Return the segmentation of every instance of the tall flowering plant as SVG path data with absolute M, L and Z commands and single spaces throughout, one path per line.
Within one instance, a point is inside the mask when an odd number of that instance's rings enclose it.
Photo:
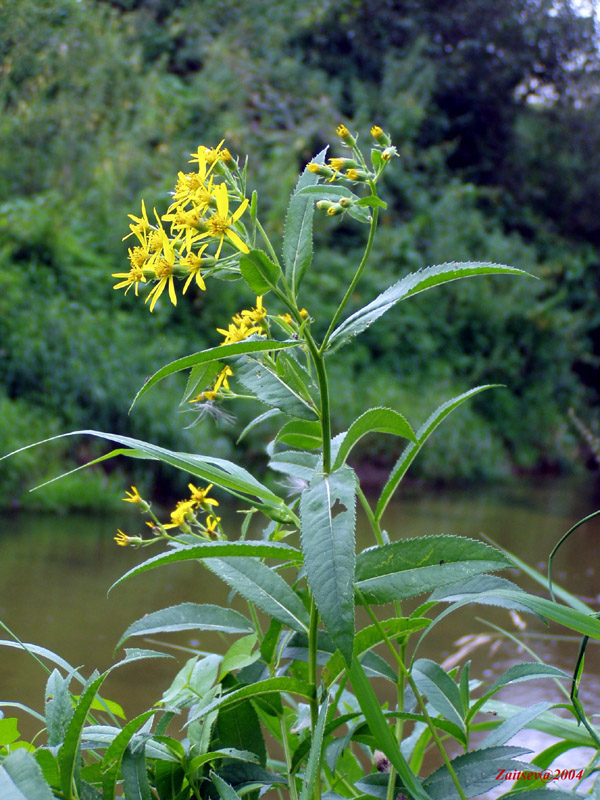
M 359 148 L 356 135 L 343 125 L 337 129 L 339 154 L 328 158 L 326 148 L 306 166 L 291 197 L 281 247 L 273 244 L 259 220 L 257 192 L 248 195 L 246 167 L 223 146 L 199 148 L 191 157 L 192 170 L 178 174 L 169 208 L 130 216 L 129 271 L 116 273 L 116 288 L 143 294 L 151 312 L 167 299 L 175 306 L 192 285 L 209 292 L 212 279 L 240 279 L 250 292 L 247 306 L 216 331 L 214 346 L 161 367 L 141 388 L 135 401 L 163 379 L 182 370 L 190 374 L 182 402 L 200 413 L 221 413 L 228 402 L 241 397 L 259 402 L 264 409 L 242 433 L 270 418 L 280 424 L 268 448 L 270 469 L 296 489 L 290 497 L 275 491 L 237 463 L 206 454 L 177 452 L 125 436 L 85 431 L 119 445 L 111 454 L 160 460 L 189 475 L 189 492 L 162 521 L 134 486 L 124 497 L 146 517 L 143 533 L 117 532 L 117 545 L 164 548 L 126 573 L 117 583 L 163 565 L 193 560 L 219 578 L 244 600 L 248 613 L 198 600 L 150 613 L 129 625 L 118 644 L 147 635 L 185 630 L 218 631 L 235 639 L 222 653 L 198 653 L 188 660 L 156 706 L 122 726 L 98 692 L 107 673 L 86 679 L 48 651 L 37 653 L 56 662 L 47 690 L 48 745 L 15 751 L 7 744 L 0 779 L 2 798 L 135 798 L 167 800 L 256 797 L 266 791 L 298 800 L 368 797 L 438 800 L 473 797 L 497 786 L 499 773 L 523 776 L 525 749 L 506 744 L 518 729 L 539 724 L 560 727 L 563 742 L 594 745 L 600 741 L 586 718 L 584 732 L 545 708 L 517 709 L 495 700 L 496 691 L 514 681 L 567 676 L 552 666 L 536 662 L 517 665 L 487 687 L 471 677 L 468 662 L 459 674 L 417 654 L 422 641 L 450 611 L 472 601 L 543 615 L 591 638 L 600 638 L 600 622 L 580 606 L 568 607 L 527 593 L 492 573 L 515 564 L 505 553 L 480 541 L 448 534 L 398 539 L 382 527 L 389 501 L 428 438 L 453 411 L 489 386 L 476 386 L 440 405 L 417 431 L 397 408 L 368 408 L 344 431 L 332 431 L 328 366 L 335 353 L 405 299 L 455 280 L 482 275 L 523 275 L 520 269 L 478 262 L 438 264 L 404 276 L 359 309 L 347 310 L 369 262 L 380 213 L 387 208 L 378 187 L 398 154 L 386 132 L 374 125 L 368 154 Z M 315 320 L 302 284 L 313 258 L 314 211 L 333 217 L 349 216 L 367 231 L 363 255 L 330 320 Z M 361 438 L 374 432 L 400 438 L 405 444 L 377 499 L 368 499 L 348 459 Z M 356 553 L 356 504 L 361 506 L 373 534 L 373 547 Z M 228 496 L 245 507 L 240 532 L 224 523 L 218 512 Z M 397 699 L 391 707 L 380 704 L 372 678 L 389 682 Z M 545 797 L 542 772 L 519 784 Z M 437 752 L 439 767 L 425 775 L 424 756 L 430 747 Z M 160 655 L 153 651 L 129 648 L 124 662 Z M 410 614 L 401 603 L 419 595 L 427 599 Z M 356 626 L 355 606 L 364 608 L 371 623 Z M 71 696 L 71 682 L 82 681 L 82 694 Z M 485 737 L 472 744 L 473 731 L 489 731 Z M 576 693 L 575 714 L 584 719 Z

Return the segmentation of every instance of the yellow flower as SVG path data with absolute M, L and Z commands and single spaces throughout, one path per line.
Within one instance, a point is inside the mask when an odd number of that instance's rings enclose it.
M 142 503 L 143 501 L 136 487 L 132 485 L 131 487 L 131 491 L 125 491 L 126 497 L 122 498 L 124 502 L 127 502 L 137 504 Z
M 227 148 L 221 148 L 225 140 L 224 139 L 214 148 L 210 148 L 200 145 L 196 153 L 190 155 L 193 157 L 189 160 L 193 162 L 197 161 L 201 165 L 209 165 L 210 169 L 207 171 L 210 173 L 219 160 L 227 162 L 233 159 Z
M 175 510 L 171 512 L 171 523 L 164 525 L 164 529 L 169 529 L 178 527 L 184 530 L 190 530 L 187 522 L 188 518 L 190 520 L 194 518 L 193 511 L 195 505 L 194 501 L 190 500 L 188 501 L 179 501 L 176 506 Z
M 215 384 L 213 388 L 213 392 L 218 392 L 221 386 L 225 389 L 229 390 L 228 376 L 229 377 L 233 375 L 233 371 L 229 366 L 225 366 L 221 371 L 218 376 Z
M 213 515 L 209 515 L 206 520 L 206 525 L 205 532 L 210 536 L 214 537 L 218 537 L 218 528 L 221 518 Z
M 228 330 L 222 329 L 217 329 L 218 332 L 225 336 L 224 340 L 221 344 L 227 344 L 236 343 L 244 340 L 254 333 L 261 333 L 262 331 L 261 326 L 251 326 L 241 319 L 238 324 L 234 323 L 229 323 Z
M 140 282 L 146 282 L 143 270 L 140 268 L 133 267 L 128 273 L 116 273 L 112 274 L 112 277 L 123 278 L 123 280 L 113 286 L 114 289 L 119 289 L 126 286 L 125 295 L 133 285 L 135 288 L 135 295 L 138 296 L 138 287 Z
M 217 396 L 217 392 L 210 390 L 212 391 L 205 391 L 188 401 L 191 403 L 201 402 L 205 401 L 210 401 L 214 400 Z
M 125 534 L 118 528 L 118 534 L 113 538 L 118 545 L 123 546 L 127 546 L 131 543 L 131 538 Z
M 201 255 L 208 245 L 204 245 L 199 249 L 197 253 L 189 252 L 186 257 L 180 259 L 180 265 L 188 269 L 189 273 L 183 288 L 182 292 L 184 295 L 193 279 L 202 291 L 206 291 L 206 286 L 201 273 L 201 269 L 203 262 Z
M 232 227 L 245 211 L 249 203 L 247 197 L 242 201 L 233 215 L 229 217 L 229 198 L 226 185 L 222 183 L 214 187 L 214 195 L 218 209 L 210 217 L 205 220 L 206 230 L 198 235 L 195 239 L 199 240 L 207 236 L 220 239 L 215 257 L 219 258 L 225 235 L 236 248 L 244 253 L 249 253 L 249 248 Z
M 336 129 L 336 132 L 338 136 L 342 138 L 348 135 L 349 134 L 349 130 L 347 128 L 344 124 L 340 124 Z
M 123 240 L 134 234 L 141 239 L 151 228 L 147 215 L 143 198 L 142 201 L 142 217 L 137 217 L 131 214 L 127 216 L 135 222 L 129 226 L 131 232 L 124 237 Z
M 291 325 L 294 321 L 292 317 L 289 313 L 284 314 L 286 315 L 278 315 L 281 320 L 287 324 Z
M 170 241 L 161 225 L 161 227 L 154 233 L 160 233 L 162 245 L 161 247 L 162 255 L 159 253 L 156 259 L 153 263 L 155 275 L 158 280 L 146 298 L 146 302 L 152 298 L 150 309 L 151 313 L 158 299 L 167 286 L 170 299 L 173 305 L 177 306 L 177 299 L 175 290 L 173 273 L 175 265 L 176 252 L 173 245 L 177 243 L 177 239 Z
M 196 487 L 191 482 L 188 486 L 191 493 L 191 501 L 208 511 L 211 506 L 218 506 L 219 504 L 217 500 L 207 497 L 208 493 L 212 488 L 214 484 L 209 484 L 206 488 Z

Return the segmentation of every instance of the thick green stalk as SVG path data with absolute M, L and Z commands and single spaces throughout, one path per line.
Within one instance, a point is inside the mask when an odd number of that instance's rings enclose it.
M 331 471 L 331 432 L 330 401 L 327 375 L 323 357 L 318 349 L 310 332 L 306 328 L 305 333 L 305 339 L 313 360 L 315 367 L 319 389 L 321 404 L 321 420 L 323 452 L 323 473 L 328 475 Z
M 377 520 L 365 495 L 360 486 L 358 486 L 357 493 L 358 497 L 370 523 L 378 545 L 383 545 L 384 543 L 379 520 Z

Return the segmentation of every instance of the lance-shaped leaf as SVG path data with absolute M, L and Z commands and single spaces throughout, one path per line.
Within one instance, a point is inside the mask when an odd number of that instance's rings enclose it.
M 240 269 L 242 276 L 252 291 L 257 295 L 262 295 L 275 288 L 281 274 L 280 268 L 268 258 L 268 257 L 263 251 L 254 249 L 240 258 Z
M 459 687 L 441 666 L 428 659 L 419 659 L 413 664 L 412 676 L 420 692 L 426 696 L 434 709 L 446 719 L 464 730 L 465 726 L 464 719 L 466 712 L 462 702 Z
M 296 631 L 307 632 L 309 624 L 308 614 L 299 597 L 280 575 L 258 560 L 251 558 L 227 558 L 223 559 L 211 559 L 204 562 L 206 566 L 240 594 L 265 612 Z
M 0 459 L 48 442 L 75 435 L 87 435 L 122 444 L 132 449 L 128 453 L 134 457 L 159 460 L 204 480 L 215 484 L 235 494 L 239 493 L 257 497 L 265 501 L 268 505 L 279 509 L 285 514 L 290 514 L 289 520 L 293 518 L 282 499 L 258 481 L 245 469 L 230 461 L 210 456 L 172 451 L 153 444 L 121 435 L 90 430 L 79 430 L 55 436 L 21 448 Z M 41 485 L 44 486 L 53 481 L 77 471 L 79 467 Z M 121 450 L 112 452 L 109 456 L 128 454 Z M 101 458 L 106 459 L 108 455 Z
M 328 200 L 335 201 L 343 197 L 351 199 L 358 203 L 359 197 L 346 187 L 327 183 L 317 185 L 304 187 L 298 191 L 299 195 L 311 197 L 313 201 L 324 200 Z
M 269 463 L 269 467 L 273 470 L 289 476 L 293 479 L 309 482 L 314 476 L 318 461 L 318 456 L 311 453 L 292 451 L 284 451 L 273 456 Z
M 4 758 L 0 767 L 0 796 L 5 800 L 52 800 L 55 796 L 43 776 L 41 768 L 32 754 L 22 749 L 17 749 Z
M 322 435 L 321 426 L 318 421 L 300 420 L 292 420 L 282 427 L 276 437 L 275 441 L 279 442 L 302 449 L 316 449 L 321 447 L 322 443 Z
M 498 385 L 483 385 L 472 389 L 442 404 L 427 420 L 419 429 L 416 435 L 417 443 L 411 442 L 406 448 L 393 469 L 387 482 L 382 491 L 377 506 L 375 516 L 379 520 L 383 514 L 394 492 L 422 447 L 430 436 L 447 416 L 464 402 L 484 390 L 490 388 L 494 388 Z
M 304 187 L 317 184 L 319 177 L 306 168 L 299 179 L 289 204 L 286 218 L 283 245 L 283 256 L 287 282 L 295 296 L 296 295 L 302 279 L 312 260 L 312 232 L 314 208 L 313 198 L 302 195 L 298 192 Z M 327 147 L 312 160 L 316 163 L 324 164 Z
M 369 603 L 385 603 L 412 597 L 444 585 L 467 579 L 474 575 L 510 567 L 511 563 L 501 552 L 481 542 L 464 537 L 447 535 L 440 535 L 404 540 L 368 549 L 358 555 L 356 567 L 356 586 Z
M 157 383 L 172 374 L 216 361 L 249 353 L 272 351 L 298 346 L 298 341 L 285 341 L 281 342 L 272 340 L 261 339 L 250 339 L 239 342 L 214 347 L 173 361 L 161 368 L 148 379 L 137 393 L 132 403 L 131 409 L 141 396 Z
M 354 625 L 355 514 L 356 476 L 353 470 L 345 466 L 328 475 L 317 475 L 302 494 L 300 504 L 301 536 L 307 578 L 321 617 L 330 635 L 348 663 L 352 660 Z
M 475 797 L 490 790 L 498 785 L 497 777 L 501 770 L 508 771 L 525 769 L 530 765 L 514 760 L 520 756 L 530 753 L 527 749 L 515 747 L 499 746 L 470 752 L 453 759 L 451 763 L 466 798 Z M 453 800 L 460 798 L 455 785 L 446 765 L 437 770 L 425 780 L 423 785 L 427 790 L 433 800 Z
M 445 264 L 432 266 L 407 275 L 368 304 L 354 313 L 338 326 L 329 340 L 328 352 L 334 351 L 345 344 L 352 338 L 363 331 L 400 301 L 441 284 L 462 278 L 490 274 L 503 274 L 528 275 L 525 271 L 503 265 L 481 262 L 451 262 Z
M 127 639 L 131 637 L 159 633 L 167 633 L 185 630 L 209 630 L 227 633 L 246 634 L 251 633 L 254 629 L 252 622 L 235 610 L 210 604 L 183 603 L 147 614 L 129 626 L 117 644 L 117 648 Z
M 387 433 L 407 438 L 418 445 L 418 441 L 412 428 L 403 415 L 389 408 L 380 407 L 370 409 L 357 418 L 344 435 L 335 460 L 334 469 L 336 469 L 344 463 L 355 444 L 364 436 L 372 432 Z
M 282 542 L 269 542 L 244 540 L 242 541 L 207 541 L 187 547 L 179 547 L 173 550 L 152 557 L 128 571 L 111 586 L 109 591 L 123 581 L 134 575 L 144 572 L 169 563 L 210 558 L 221 558 L 225 556 L 235 556 L 269 558 L 277 558 L 285 560 L 302 561 L 302 555 L 300 551 Z
M 314 731 L 311 742 L 311 746 L 306 768 L 302 790 L 300 796 L 300 800 L 313 800 L 315 783 L 320 780 L 320 767 L 322 755 L 324 732 L 325 724 L 327 720 L 328 700 L 328 696 L 322 705 L 318 715 L 318 719 Z
M 236 378 L 261 401 L 289 415 L 310 420 L 315 420 L 317 413 L 312 399 L 308 399 L 301 394 L 275 369 L 265 363 L 252 358 L 243 359 L 235 371 Z

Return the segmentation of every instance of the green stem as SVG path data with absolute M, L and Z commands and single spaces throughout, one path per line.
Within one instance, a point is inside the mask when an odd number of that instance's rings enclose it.
M 366 266 L 372 246 L 377 225 L 379 209 L 376 205 L 373 211 L 368 240 L 362 259 L 350 284 L 335 313 L 319 350 L 320 355 L 324 353 L 329 340 L 345 307 L 353 293 L 356 286 Z M 370 187 L 374 195 L 377 196 L 375 184 L 370 181 Z
M 257 217 L 256 222 L 257 228 L 260 232 L 267 249 L 268 253 L 275 264 L 279 265 L 279 261 L 277 256 L 268 236 Z
M 360 591 L 356 591 L 362 603 L 366 608 L 374 624 L 391 653 L 394 659 L 398 664 L 402 673 L 412 690 L 420 707 L 421 711 L 435 743 L 454 784 L 461 800 L 467 800 L 466 796 L 441 741 L 436 727 L 431 719 L 424 701 L 416 685 L 401 656 L 396 650 L 384 629 L 369 605 L 365 601 Z
M 318 639 L 318 627 L 319 617 L 314 597 L 311 597 L 311 613 L 310 618 L 309 641 L 308 679 L 313 689 L 313 694 L 310 701 L 311 723 L 311 737 L 314 737 L 319 711 L 317 693 L 317 661 Z M 321 796 L 320 780 L 318 777 L 315 783 L 314 794 L 312 800 L 320 800 Z
M 287 725 L 285 720 L 285 716 L 280 716 L 280 727 L 288 777 L 288 781 L 291 800 L 297 800 L 297 793 L 295 776 L 291 774 L 292 758 L 288 737 Z
M 357 490 L 357 494 L 363 508 L 368 518 L 377 542 L 380 546 L 384 544 L 383 538 L 379 521 L 376 518 L 367 499 L 359 485 Z
M 331 430 L 330 403 L 327 374 L 325 367 L 324 359 L 317 347 L 315 342 L 309 330 L 305 329 L 305 339 L 315 367 L 319 389 L 321 404 L 321 419 L 323 454 L 323 471 L 327 476 L 331 471 Z

